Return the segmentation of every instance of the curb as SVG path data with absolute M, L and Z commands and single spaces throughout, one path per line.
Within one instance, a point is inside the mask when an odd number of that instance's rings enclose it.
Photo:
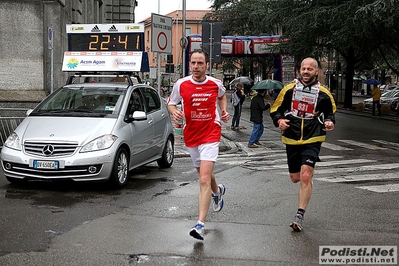
M 337 108 L 337 112 L 349 114 L 359 116 L 368 117 L 376 119 L 388 120 L 393 121 L 398 121 L 399 119 L 399 115 L 391 113 L 385 114 L 380 115 L 382 116 L 373 116 L 371 112 L 371 110 L 362 111 L 358 111 L 354 109 L 346 108 L 342 108 Z
M 230 140 L 227 138 L 222 134 L 222 135 L 219 148 L 219 153 L 222 154 L 229 154 L 238 152 L 242 151 L 241 147 L 235 143 L 236 142 Z M 183 138 L 179 135 L 175 135 L 175 144 L 174 157 L 176 158 L 189 157 L 190 155 L 186 148 L 184 144 Z

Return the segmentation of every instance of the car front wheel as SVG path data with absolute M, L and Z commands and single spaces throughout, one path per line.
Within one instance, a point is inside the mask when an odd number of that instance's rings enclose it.
M 118 150 L 113 166 L 112 173 L 111 171 L 110 181 L 113 186 L 117 188 L 121 188 L 125 186 L 126 185 L 128 181 L 129 163 L 129 159 L 126 150 L 122 148 Z

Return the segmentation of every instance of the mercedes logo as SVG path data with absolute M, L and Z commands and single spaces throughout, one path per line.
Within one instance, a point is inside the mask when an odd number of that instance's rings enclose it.
M 54 147 L 51 145 L 45 145 L 42 150 L 42 153 L 46 156 L 48 156 L 52 155 L 54 151 Z

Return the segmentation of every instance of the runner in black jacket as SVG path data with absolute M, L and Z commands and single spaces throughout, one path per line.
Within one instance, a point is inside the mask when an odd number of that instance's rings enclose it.
M 317 78 L 319 69 L 317 61 L 312 58 L 307 58 L 302 61 L 300 72 L 301 77 L 286 85 L 279 94 L 272 107 L 270 112 L 274 125 L 282 130 L 282 140 L 286 147 L 288 168 L 291 180 L 295 183 L 300 182 L 299 199 L 298 209 L 293 221 L 290 226 L 296 231 L 301 232 L 305 210 L 310 200 L 312 189 L 312 178 L 316 161 L 318 161 L 321 144 L 326 139 L 326 131 L 334 130 L 336 106 L 333 97 L 327 88 L 321 85 Z

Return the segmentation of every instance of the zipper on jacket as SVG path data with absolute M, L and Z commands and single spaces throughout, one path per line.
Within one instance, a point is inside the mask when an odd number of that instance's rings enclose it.
M 302 142 L 303 141 L 304 131 L 304 119 L 301 119 L 301 125 L 300 129 L 301 127 L 300 131 L 301 135 L 300 136 L 299 142 Z

